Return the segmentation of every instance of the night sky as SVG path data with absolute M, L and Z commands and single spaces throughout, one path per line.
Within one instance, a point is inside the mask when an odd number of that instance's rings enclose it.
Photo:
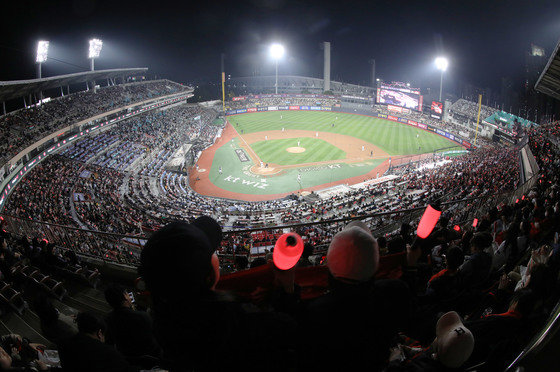
M 287 54 L 279 66 L 279 74 L 322 77 L 323 62 L 320 41 L 331 41 L 332 50 L 331 79 L 366 85 L 370 78 L 369 59 L 376 59 L 377 75 L 383 79 L 404 81 L 423 88 L 439 85 L 439 75 L 432 64 L 435 56 L 441 54 L 449 57 L 450 67 L 445 77 L 446 87 L 452 91 L 465 82 L 499 90 L 501 77 L 519 78 L 523 74 L 524 54 L 532 43 L 544 47 L 548 57 L 560 37 L 560 5 L 557 1 L 453 0 L 431 1 L 302 1 L 264 0 L 220 2 L 134 1 L 75 0 L 71 1 L 21 1 L 3 3 L 0 48 L 1 57 L 0 80 L 26 79 L 35 77 L 35 56 L 36 40 L 43 39 L 50 40 L 49 60 L 43 66 L 43 76 L 88 70 L 87 42 L 90 37 L 99 37 L 105 42 L 100 57 L 96 62 L 96 69 L 127 67 L 148 67 L 151 73 L 183 83 L 214 80 L 219 82 L 220 54 L 226 54 L 226 72 L 232 76 L 265 75 L 274 73 L 274 64 L 267 56 L 267 49 L 271 42 L 278 41 L 285 45 Z

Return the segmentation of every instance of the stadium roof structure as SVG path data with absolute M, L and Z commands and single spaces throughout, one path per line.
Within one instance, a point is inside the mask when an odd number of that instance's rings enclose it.
M 540 76 L 535 85 L 535 89 L 540 92 L 550 96 L 560 101 L 560 40 L 556 46 L 556 47 L 543 71 Z
M 323 94 L 324 80 L 319 78 L 283 75 L 278 77 L 278 93 L 301 93 L 303 89 L 316 94 Z M 275 75 L 270 76 L 261 76 L 239 77 L 228 79 L 227 83 L 230 88 L 241 89 L 254 90 L 259 93 L 269 91 L 274 94 L 275 82 Z M 330 80 L 330 90 L 335 94 L 355 94 L 363 96 L 373 96 L 375 92 L 375 88 L 334 81 Z
M 109 79 L 120 77 L 138 75 L 147 72 L 149 68 L 125 68 L 121 69 L 114 69 L 94 71 L 89 71 L 43 78 L 39 79 L 4 81 L 0 81 L 0 101 L 7 101 L 30 95 L 38 92 L 69 85 L 88 82 L 96 80 Z

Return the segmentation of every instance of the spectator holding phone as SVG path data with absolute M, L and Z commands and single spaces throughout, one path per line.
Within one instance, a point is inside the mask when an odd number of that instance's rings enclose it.
M 113 309 L 107 316 L 106 321 L 108 328 L 105 337 L 106 343 L 115 344 L 116 348 L 126 357 L 132 357 L 150 356 L 156 358 L 161 356 L 161 350 L 154 336 L 153 331 L 152 320 L 146 312 L 135 310 L 133 303 L 133 294 L 128 292 L 122 286 L 115 284 L 111 284 L 105 291 L 105 297 L 107 302 Z

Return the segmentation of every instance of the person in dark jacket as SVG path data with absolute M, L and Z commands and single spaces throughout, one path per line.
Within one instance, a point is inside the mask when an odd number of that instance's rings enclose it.
M 476 364 L 485 361 L 493 366 L 497 370 L 504 370 L 507 366 L 507 362 L 516 355 L 516 351 L 527 341 L 529 320 L 528 319 L 533 311 L 536 301 L 536 295 L 530 290 L 521 290 L 514 295 L 506 312 L 486 315 L 479 319 L 469 321 L 464 324 L 471 330 L 476 340 L 474 351 L 470 359 L 471 364 Z
M 443 258 L 444 258 L 445 268 L 432 276 L 428 282 L 426 293 L 427 296 L 434 300 L 438 300 L 447 299 L 458 294 L 458 281 L 457 276 L 458 270 L 464 260 L 464 255 L 461 249 L 456 246 L 452 246 L 447 251 Z
M 475 233 L 471 240 L 470 240 L 471 254 L 468 260 L 460 267 L 459 276 L 462 286 L 468 289 L 477 288 L 485 283 L 489 276 L 492 265 L 492 259 L 490 255 L 483 250 L 492 244 L 492 236 L 488 233 L 484 232 L 482 233 Z
M 356 221 L 349 224 L 332 239 L 327 254 L 327 266 L 329 270 L 329 291 L 306 306 L 305 318 L 300 321 L 300 332 L 301 350 L 299 354 L 299 366 L 304 370 L 362 370 L 366 365 L 369 370 L 381 370 L 389 355 L 389 348 L 391 340 L 404 326 L 409 317 L 411 295 L 407 284 L 399 280 L 372 280 L 379 264 L 379 254 L 376 240 L 363 222 Z
M 61 342 L 58 346 L 59 354 L 62 366 L 64 371 L 89 372 L 105 371 L 108 372 L 122 372 L 130 370 L 130 366 L 122 355 L 113 347 L 104 343 L 104 337 L 106 326 L 102 320 L 95 316 L 86 312 L 78 313 L 76 320 L 79 332 L 75 335 Z
M 161 357 L 161 351 L 153 333 L 152 320 L 146 312 L 134 310 L 131 296 L 121 285 L 113 284 L 108 287 L 104 292 L 106 300 L 113 309 L 108 315 L 105 320 L 108 327 L 107 333 L 105 338 L 107 343 L 116 345 L 117 350 L 127 357 L 137 357 L 148 355 L 157 358 Z
M 235 370 L 239 369 L 284 370 L 295 365 L 295 322 L 287 315 L 271 311 L 260 311 L 256 307 L 238 300 L 230 294 L 217 292 L 215 288 L 220 276 L 219 269 L 219 260 L 215 252 L 222 239 L 221 226 L 213 219 L 202 215 L 191 224 L 184 222 L 172 222 L 154 233 L 149 239 L 142 252 L 139 270 L 151 295 L 153 305 L 154 327 L 156 338 L 163 351 L 164 366 L 171 370 Z
M 57 345 L 62 341 L 76 334 L 78 330 L 72 318 L 63 314 L 60 314 L 47 296 L 43 294 L 38 294 L 33 303 L 33 307 L 40 320 L 41 330 L 45 337 L 46 337 Z

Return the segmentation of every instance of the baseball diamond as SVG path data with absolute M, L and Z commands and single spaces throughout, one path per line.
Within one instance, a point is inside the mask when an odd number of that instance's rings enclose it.
M 329 112 L 262 112 L 227 116 L 228 124 L 217 142 L 202 153 L 198 161 L 199 167 L 210 171 L 200 174 L 193 167 L 189 183 L 194 190 L 204 195 L 244 200 L 264 200 L 277 198 L 301 191 L 315 191 L 339 184 L 354 184 L 385 174 L 391 162 L 408 155 L 432 153 L 439 149 L 460 149 L 457 144 L 439 135 L 422 129 L 383 119 L 359 115 Z M 219 172 L 220 166 L 224 172 Z

